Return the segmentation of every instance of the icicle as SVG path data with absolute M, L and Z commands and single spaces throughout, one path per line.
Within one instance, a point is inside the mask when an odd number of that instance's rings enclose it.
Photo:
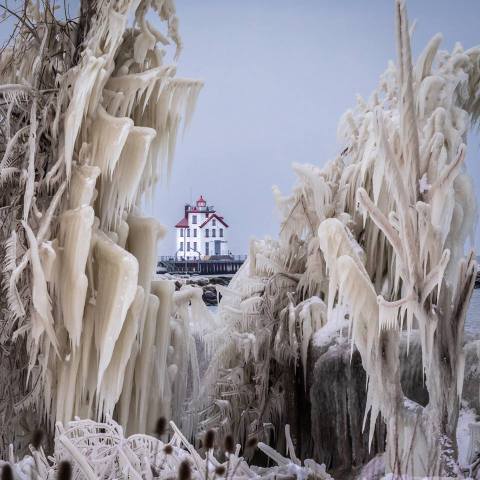
M 85 305 L 84 312 L 81 351 L 81 368 L 80 383 L 82 387 L 82 392 L 90 390 L 91 402 L 93 401 L 93 395 L 96 384 L 96 370 L 97 358 L 95 354 L 94 343 L 94 333 L 95 307 L 93 303 L 89 302 Z
M 457 393 L 459 401 L 460 402 L 462 398 L 462 394 L 464 382 L 465 362 L 465 353 L 462 348 L 462 350 L 457 357 Z
M 313 333 L 311 314 L 310 307 L 306 304 L 302 309 L 299 316 L 302 328 L 301 353 L 302 364 L 303 368 L 304 378 L 304 387 L 306 392 L 307 386 L 307 359 L 309 343 Z
M 97 289 L 95 315 L 95 343 L 99 356 L 99 360 L 97 384 L 97 391 L 100 388 L 104 373 L 111 360 L 115 343 L 119 336 L 129 308 L 135 297 L 138 275 L 138 263 L 135 257 L 115 244 L 102 233 L 98 231 L 95 233 L 94 248 L 94 257 L 96 266 Z
M 148 298 L 148 303 L 144 331 L 144 337 L 135 368 L 136 407 L 137 417 L 136 431 L 144 434 L 146 430 L 147 410 L 148 403 L 150 399 L 150 387 L 151 387 L 154 356 L 154 347 L 156 332 L 157 315 L 159 307 L 159 298 L 150 294 Z
M 128 360 L 123 383 L 125 386 L 122 391 L 118 408 L 119 412 L 119 418 L 120 422 L 124 427 L 126 431 L 130 431 L 130 429 L 136 416 L 136 413 L 132 406 L 133 401 L 132 399 L 134 391 L 133 387 L 134 383 L 133 382 L 135 365 L 139 350 L 139 346 L 136 341 L 133 346 L 130 358 Z
M 96 58 L 90 55 L 86 55 L 87 60 L 78 72 L 73 90 L 73 94 L 68 107 L 65 117 L 64 129 L 65 135 L 65 161 L 67 177 L 70 177 L 71 167 L 74 147 L 84 114 L 87 102 L 99 72 L 104 64 L 104 59 L 100 58 Z
M 119 118 L 108 114 L 103 107 L 99 106 L 97 112 L 97 116 L 92 126 L 92 160 L 93 164 L 99 168 L 102 175 L 102 182 L 106 182 L 106 179 L 111 177 L 115 169 L 130 132 L 133 127 L 133 122 L 130 118 L 124 117 Z
M 203 82 L 195 81 L 190 85 L 189 90 L 188 97 L 186 103 L 185 115 L 184 126 L 184 132 L 187 130 L 191 122 L 201 88 L 203 87 Z
M 100 413 L 111 415 L 123 389 L 121 388 L 131 388 L 131 385 L 124 385 L 124 381 L 127 364 L 133 349 L 138 330 L 139 322 L 144 301 L 144 295 L 142 287 L 137 287 L 137 291 L 133 302 L 129 309 L 119 337 L 116 343 L 112 359 L 105 373 L 99 394 Z
M 61 280 L 58 286 L 60 290 L 60 299 L 64 324 L 70 336 L 74 348 L 79 346 L 82 324 L 83 311 L 87 292 L 88 282 L 85 271 L 90 244 L 94 215 L 93 207 L 85 206 L 73 210 L 69 210 L 63 213 L 60 219 L 59 240 L 59 245 L 61 249 Z
M 174 283 L 171 281 L 161 280 L 159 281 L 153 281 L 151 288 L 153 294 L 157 296 L 159 300 L 159 304 L 155 343 L 156 347 L 156 370 L 158 378 L 158 383 L 159 389 L 158 394 L 161 399 L 164 395 L 164 390 L 165 372 L 167 365 L 167 354 L 170 341 L 170 319 L 172 311 L 172 306 L 174 290 Z
M 127 249 L 134 255 L 138 262 L 139 267 L 138 278 L 138 284 L 144 289 L 145 295 L 145 303 L 139 328 L 139 337 L 140 345 L 142 344 L 144 327 L 147 305 L 151 287 L 152 277 L 155 272 L 157 259 L 157 241 L 165 235 L 165 229 L 156 220 L 152 218 L 130 215 L 127 220 L 129 228 L 127 243 Z
M 77 374 L 80 360 L 80 355 L 71 353 L 59 364 L 60 372 L 57 387 L 58 390 L 56 398 L 56 420 L 64 422 L 71 420 L 73 416 L 75 399 Z
M 134 58 L 137 63 L 143 64 L 148 51 L 154 48 L 157 41 L 155 35 L 152 34 L 143 14 L 140 23 L 141 31 L 139 35 L 135 38 L 134 47 Z
M 154 129 L 143 127 L 133 127 L 128 136 L 117 164 L 112 176 L 111 181 L 102 182 L 101 205 L 101 218 L 102 226 L 109 228 L 112 225 L 117 225 L 124 210 L 130 211 L 131 210 L 138 195 L 138 189 L 148 155 L 150 144 L 156 133 Z

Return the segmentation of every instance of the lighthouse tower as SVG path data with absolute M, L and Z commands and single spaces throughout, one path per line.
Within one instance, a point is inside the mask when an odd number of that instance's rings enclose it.
M 229 226 L 226 222 L 223 216 L 217 213 L 213 206 L 207 206 L 207 203 L 202 194 L 195 203 L 195 205 L 186 204 L 184 208 L 184 217 L 175 225 L 176 231 L 176 258 L 189 260 L 200 259 L 208 259 L 229 254 L 227 237 L 227 233 Z

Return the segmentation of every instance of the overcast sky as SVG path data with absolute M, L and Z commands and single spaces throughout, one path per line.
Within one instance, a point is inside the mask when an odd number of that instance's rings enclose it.
M 355 104 L 356 93 L 368 98 L 389 60 L 395 58 L 393 0 L 176 0 L 184 49 L 179 64 L 179 75 L 203 79 L 205 83 L 190 130 L 178 146 L 170 185 L 159 187 L 152 212 L 165 225 L 171 227 L 182 217 L 183 205 L 201 194 L 223 214 L 230 227 L 230 249 L 235 253 L 247 253 L 249 237 L 276 236 L 279 225 L 270 189 L 275 184 L 288 194 L 295 180 L 291 167 L 292 162 L 305 162 L 323 165 L 338 152 L 336 129 L 340 114 Z M 407 2 L 410 20 L 418 19 L 413 42 L 414 55 L 418 55 L 431 37 L 438 32 L 444 33 L 443 48 L 451 49 L 458 40 L 467 48 L 480 43 L 480 2 L 476 0 L 417 0 Z M 470 141 L 468 165 L 479 190 L 480 176 L 479 140 L 476 135 Z M 174 253 L 174 228 L 159 247 L 159 253 L 165 255 Z
M 149 211 L 171 230 L 159 247 L 159 254 L 174 254 L 174 225 L 182 216 L 184 203 L 195 200 L 201 194 L 223 214 L 230 227 L 230 248 L 235 254 L 247 253 L 249 237 L 276 236 L 279 224 L 271 192 L 272 185 L 277 184 L 285 194 L 290 192 L 295 179 L 291 169 L 292 162 L 305 162 L 322 165 L 338 153 L 336 130 L 341 113 L 354 105 L 357 93 L 368 99 L 389 59 L 395 59 L 393 0 L 176 0 L 184 49 L 177 68 L 180 76 L 204 79 L 205 83 L 190 129 L 178 146 L 170 184 L 159 186 L 154 203 Z M 411 0 L 407 3 L 410 20 L 418 20 L 413 42 L 414 55 L 418 55 L 431 37 L 438 32 L 445 34 L 442 48 L 451 49 L 457 40 L 467 48 L 480 43 L 480 0 Z M 470 140 L 467 163 L 476 184 L 476 191 L 480 193 L 480 159 L 479 138 L 476 134 Z M 10 22 L 0 24 L 0 40 L 4 40 L 10 31 Z M 72 0 L 70 11 L 74 11 L 78 2 Z M 479 252 L 480 237 L 477 229 L 476 244 Z

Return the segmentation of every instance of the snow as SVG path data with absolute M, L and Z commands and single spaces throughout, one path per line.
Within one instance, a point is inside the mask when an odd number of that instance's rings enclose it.
M 316 347 L 322 347 L 331 344 L 334 339 L 338 338 L 342 331 L 349 326 L 349 321 L 347 317 L 348 313 L 347 309 L 343 306 L 337 306 L 332 311 L 329 317 L 329 322 L 314 333 L 312 339 L 312 344 Z

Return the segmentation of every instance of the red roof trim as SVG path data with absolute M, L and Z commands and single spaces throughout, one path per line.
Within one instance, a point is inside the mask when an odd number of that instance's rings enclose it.
M 223 219 L 223 217 L 219 216 L 215 213 L 214 213 L 205 220 L 200 226 L 200 228 L 204 227 L 211 219 L 215 218 L 220 222 L 226 227 L 228 228 L 229 227 Z
M 175 226 L 177 228 L 188 228 L 188 221 L 187 217 L 185 217 L 179 221 Z

